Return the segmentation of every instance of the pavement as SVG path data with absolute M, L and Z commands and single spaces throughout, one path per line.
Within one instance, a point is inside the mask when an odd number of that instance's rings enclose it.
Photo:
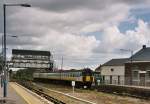
M 7 96 L 5 99 L 3 96 L 3 86 L 2 89 L 0 85 L 0 104 L 29 104 L 14 90 L 8 83 Z M 4 99 L 6 102 L 3 102 Z
M 52 103 L 41 97 L 37 95 L 29 90 L 18 84 L 14 82 L 9 82 L 8 87 L 7 96 L 5 99 L 3 96 L 3 88 L 0 87 L 0 104 L 52 104 Z M 7 101 L 4 103 L 3 100 Z

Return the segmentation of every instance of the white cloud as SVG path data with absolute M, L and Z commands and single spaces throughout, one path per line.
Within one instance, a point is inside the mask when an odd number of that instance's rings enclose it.
M 30 44 L 38 44 L 38 46 L 34 46 L 34 48 L 40 49 L 51 49 L 55 51 L 62 51 L 67 55 L 72 57 L 74 56 L 82 58 L 86 57 L 90 57 L 93 53 L 93 50 L 99 46 L 97 45 L 101 42 L 97 39 L 96 39 L 94 35 L 92 36 L 81 35 L 90 31 L 91 31 L 102 30 L 109 26 L 116 25 L 114 24 L 118 25 L 120 21 L 125 20 L 123 19 L 127 18 L 129 8 L 127 5 L 121 4 L 116 4 L 116 6 L 110 6 L 103 10 L 96 10 L 96 11 L 84 9 L 80 10 L 74 10 L 66 12 L 59 13 L 50 11 L 46 11 L 35 8 L 24 8 L 19 10 L 15 13 L 9 17 L 10 25 L 9 32 L 14 33 L 22 33 L 18 36 L 23 37 L 25 37 L 24 34 L 28 34 L 25 36 L 30 37 L 29 41 L 34 42 Z M 98 28 L 93 27 L 93 30 L 89 29 L 94 25 L 98 23 Z M 124 7 L 121 14 L 118 13 L 119 9 L 121 8 Z M 28 41 L 23 45 L 28 46 Z M 20 45 L 21 43 L 23 41 L 20 41 Z M 89 26 L 90 28 L 86 28 Z
M 103 48 L 101 49 L 104 50 L 108 52 L 113 52 L 120 49 L 124 48 L 125 49 L 129 49 L 134 50 L 134 51 L 138 49 L 143 45 L 148 43 L 150 37 L 149 33 L 150 35 L 150 28 L 148 24 L 142 20 L 138 20 L 138 26 L 134 29 L 136 30 L 129 30 L 125 32 L 127 33 L 121 33 L 118 28 L 119 27 L 113 26 L 109 27 L 104 30 L 102 35 L 101 42 L 99 48 Z
M 47 35 L 46 35 L 42 38 L 41 39 L 41 40 L 45 40 L 41 42 L 45 48 L 47 48 L 51 50 L 51 49 L 57 51 L 62 51 L 63 54 L 64 52 L 66 56 L 77 57 L 89 57 L 91 53 L 92 55 L 92 50 L 98 46 L 99 42 L 94 36 L 89 36 L 77 35 L 65 33 L 66 34 L 58 32 L 54 31 L 52 31 L 52 30 L 48 32 Z
M 123 21 L 127 21 L 136 22 L 134 17 L 129 17 L 130 13 L 130 9 L 131 9 L 133 5 L 140 5 L 140 3 L 144 4 L 144 1 L 136 0 L 107 0 L 103 1 L 99 0 L 60 0 L 62 1 L 56 0 L 29 0 L 28 2 L 32 4 L 32 8 L 28 8 L 14 7 L 12 9 L 8 9 L 7 12 L 10 11 L 7 15 L 7 32 L 12 34 L 19 35 L 19 37 L 17 40 L 8 39 L 8 43 L 11 48 L 15 48 L 15 46 L 20 48 L 29 49 L 38 49 L 49 50 L 56 53 L 54 53 L 57 61 L 58 60 L 60 64 L 61 56 L 63 56 L 66 58 L 65 62 L 66 62 L 65 66 L 68 67 L 74 67 L 72 66 L 79 67 L 90 66 L 104 62 L 110 58 L 118 57 L 123 55 L 113 54 L 116 49 L 124 48 L 128 49 L 137 49 L 143 44 L 147 43 L 149 36 L 150 30 L 149 32 L 149 27 L 147 23 L 139 19 L 138 26 L 135 30 L 129 30 L 122 34 L 118 28 L 118 25 Z M 96 31 L 101 31 L 100 38 L 96 38 L 97 33 L 90 36 L 84 35 L 90 32 L 94 32 Z M 8 0 L 6 1 L 13 2 Z

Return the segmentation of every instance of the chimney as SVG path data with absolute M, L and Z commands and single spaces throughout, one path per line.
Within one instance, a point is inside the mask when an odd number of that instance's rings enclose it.
M 143 49 L 146 49 L 146 45 L 143 45 Z

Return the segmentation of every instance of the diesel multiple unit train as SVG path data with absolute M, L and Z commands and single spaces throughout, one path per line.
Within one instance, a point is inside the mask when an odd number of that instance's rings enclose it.
M 55 82 L 67 84 L 71 84 L 71 81 L 75 81 L 76 82 L 76 86 L 84 86 L 91 87 L 92 83 L 95 83 L 96 80 L 101 80 L 100 73 L 96 72 L 98 73 L 92 71 L 92 70 L 88 68 L 85 68 L 81 70 L 64 70 L 55 72 L 43 73 L 35 72 L 33 75 L 34 80 L 37 81 L 45 81 L 49 83 L 51 82 Z

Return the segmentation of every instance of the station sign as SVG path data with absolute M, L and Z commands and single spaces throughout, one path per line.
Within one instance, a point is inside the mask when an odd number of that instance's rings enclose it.
M 75 86 L 75 81 L 72 81 L 72 86 Z

